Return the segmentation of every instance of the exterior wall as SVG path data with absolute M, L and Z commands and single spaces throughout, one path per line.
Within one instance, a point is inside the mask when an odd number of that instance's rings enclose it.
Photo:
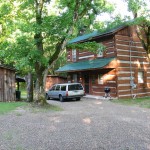
M 118 65 L 117 70 L 117 84 L 118 82 L 117 88 L 118 94 L 117 92 L 118 98 L 130 98 L 135 96 L 138 97 L 150 96 L 150 65 L 146 52 L 143 48 L 141 43 L 137 37 L 133 28 L 130 28 L 131 32 L 131 36 L 128 34 L 120 34 L 120 31 L 119 33 L 115 35 L 116 46 L 117 56 Z M 144 74 L 144 83 L 138 83 L 138 71 L 142 71 Z M 133 89 L 131 85 L 132 81 L 136 86 L 137 87 Z M 127 31 L 125 28 L 122 33 L 126 33 Z M 133 81 L 132 79 L 133 77 Z
M 103 54 L 103 57 L 109 58 L 110 57 L 116 57 L 115 41 L 115 40 L 113 36 L 108 37 L 110 38 L 106 37 L 108 38 L 103 38 L 100 40 L 98 41 L 97 39 L 97 42 L 101 42 L 106 48 L 106 49 Z
M 52 86 L 53 85 L 59 83 L 66 83 L 67 81 L 67 79 L 63 77 L 55 76 L 49 76 L 51 75 L 47 76 L 46 80 L 45 91 L 48 91 Z
M 81 72 L 77 71 L 75 72 L 69 73 L 69 81 L 73 82 L 73 74 L 77 74 L 77 78 L 78 77 L 77 81 L 82 83 L 86 89 L 88 84 L 89 88 L 89 94 L 96 95 L 104 96 L 104 87 L 108 86 L 109 87 L 111 88 L 111 96 L 114 97 L 123 98 L 140 97 L 150 96 L 150 63 L 147 55 L 141 43 L 136 34 L 134 27 L 126 27 L 121 30 L 118 31 L 112 35 L 110 35 L 106 37 L 98 37 L 92 40 L 99 43 L 103 43 L 106 47 L 106 50 L 105 50 L 102 58 L 116 57 L 116 62 L 114 67 L 112 63 L 102 69 L 96 70 L 81 71 Z M 89 52 L 84 50 L 84 51 L 77 52 L 77 61 L 81 61 L 86 60 L 98 58 L 96 54 Z M 138 79 L 138 71 L 143 72 L 143 78 L 144 82 L 139 84 Z M 68 62 L 72 62 L 72 51 L 68 50 L 68 54 L 67 59 L 68 57 Z M 103 84 L 99 84 L 98 81 L 98 75 L 100 75 L 101 73 L 103 80 Z M 89 83 L 86 82 L 86 78 L 88 78 L 84 75 L 88 75 L 89 79 Z M 135 86 L 137 87 L 132 88 L 131 84 L 137 85 Z
M 85 50 L 79 51 L 77 49 L 77 60 L 75 61 L 80 61 L 93 59 L 107 57 L 107 58 L 112 57 L 116 57 L 115 42 L 114 37 L 109 37 L 111 38 L 105 38 L 107 39 L 104 38 L 102 42 L 102 40 L 98 40 L 95 42 L 102 43 L 106 48 L 107 49 L 103 52 L 103 56 L 101 57 L 100 57 L 96 54 L 92 52 L 87 51 L 89 50 Z M 67 51 L 67 60 L 68 62 L 72 62 L 72 50 L 70 49 L 68 50 Z
M 14 101 L 16 100 L 15 87 L 15 71 L 10 70 L 5 68 L 0 68 L 0 101 Z

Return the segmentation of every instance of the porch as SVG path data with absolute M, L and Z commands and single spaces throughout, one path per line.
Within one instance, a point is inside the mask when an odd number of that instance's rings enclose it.
M 104 96 L 105 94 L 104 90 L 106 86 L 110 88 L 111 90 L 110 95 L 111 93 L 111 97 L 116 97 L 117 95 L 116 75 L 116 71 L 115 66 L 116 62 L 114 58 L 103 58 L 99 59 L 89 60 L 77 62 L 68 64 L 57 70 L 57 72 L 66 72 L 68 73 L 67 80 L 69 82 L 78 82 L 82 84 L 84 86 L 85 92 L 87 95 L 100 96 Z

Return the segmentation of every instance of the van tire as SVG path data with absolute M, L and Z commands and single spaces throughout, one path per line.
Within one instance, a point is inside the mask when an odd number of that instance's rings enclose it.
M 62 96 L 63 95 L 59 95 L 59 98 L 60 102 L 63 102 L 64 100 Z

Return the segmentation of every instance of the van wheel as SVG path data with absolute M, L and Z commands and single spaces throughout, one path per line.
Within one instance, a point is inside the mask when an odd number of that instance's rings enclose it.
M 75 99 L 77 100 L 75 101 L 80 101 L 81 98 L 79 97 Z
M 63 102 L 64 100 L 61 94 L 59 97 L 60 102 Z
M 50 98 L 47 93 L 46 95 L 46 100 L 49 100 Z

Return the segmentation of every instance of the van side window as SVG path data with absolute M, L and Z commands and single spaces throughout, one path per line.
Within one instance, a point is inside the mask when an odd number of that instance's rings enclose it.
M 62 85 L 61 87 L 61 91 L 66 91 L 66 85 Z
M 54 91 L 56 86 L 53 86 L 50 90 L 50 91 Z
M 60 89 L 60 85 L 57 85 L 56 87 L 56 91 L 59 91 Z

